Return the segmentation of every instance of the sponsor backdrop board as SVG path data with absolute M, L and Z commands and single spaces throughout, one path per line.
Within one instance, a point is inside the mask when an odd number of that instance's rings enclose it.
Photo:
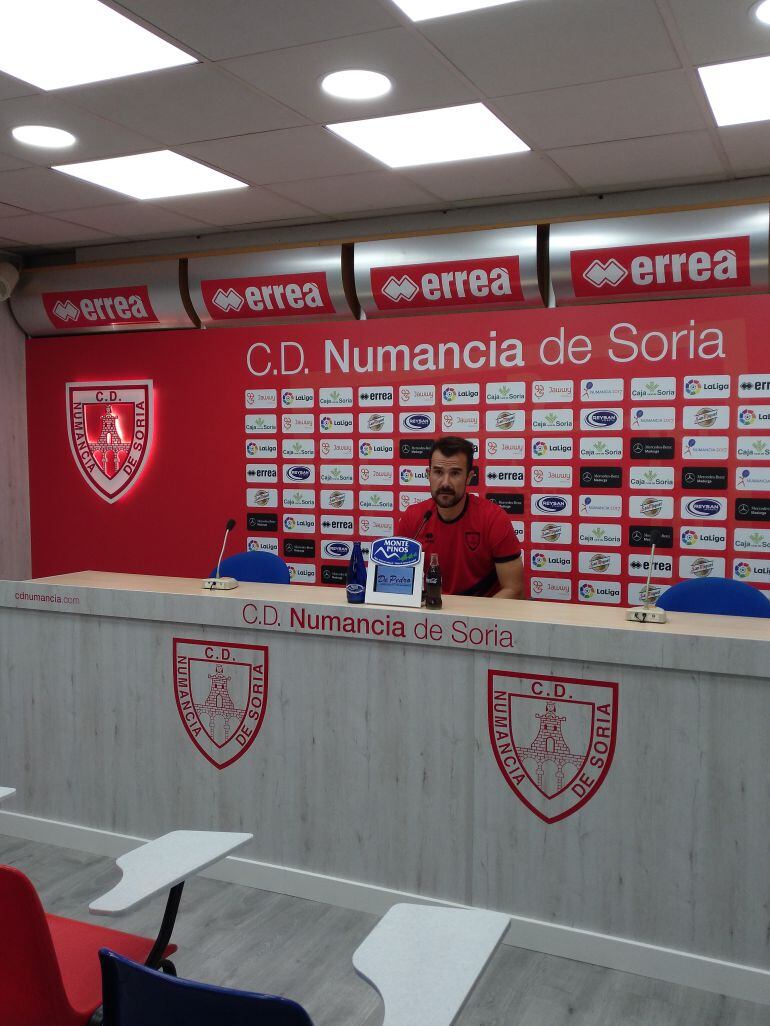
M 638 603 L 649 568 L 648 552 L 654 528 L 659 540 L 652 577 L 656 594 L 680 578 L 725 574 L 763 587 L 770 570 L 770 360 L 763 347 L 770 297 L 743 297 L 580 308 L 451 314 L 426 318 L 166 332 L 29 341 L 27 354 L 33 569 L 35 576 L 87 569 L 205 577 L 216 559 L 226 519 L 237 518 L 229 552 L 260 546 L 284 556 L 296 582 L 342 584 L 351 541 L 390 534 L 406 506 L 429 496 L 424 469 L 430 441 L 443 432 L 462 434 L 478 444 L 478 490 L 506 510 L 522 539 L 528 597 L 608 604 Z M 133 405 L 138 382 L 149 390 L 144 408 Z

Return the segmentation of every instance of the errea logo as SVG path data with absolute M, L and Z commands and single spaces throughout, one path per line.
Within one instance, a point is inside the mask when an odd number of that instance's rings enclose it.
M 711 291 L 751 286 L 749 235 L 726 238 L 677 241 L 575 251 L 570 254 L 572 284 L 575 297 Z
M 432 309 L 461 306 L 480 306 L 519 303 L 523 301 L 518 256 L 502 257 L 460 261 L 456 260 L 408 265 L 376 267 L 370 270 L 370 283 L 375 304 L 379 310 L 387 311 L 397 309 Z
M 336 312 L 329 293 L 325 274 L 321 272 L 273 276 L 258 276 L 223 279 L 210 279 L 201 281 L 200 288 L 204 304 L 211 318 L 215 321 L 253 319 L 306 315 L 331 314 Z
M 41 297 L 48 319 L 54 327 L 60 329 L 101 327 L 120 324 L 157 323 L 158 319 L 152 307 L 147 287 L 142 284 L 122 287 L 49 293 L 42 293 Z

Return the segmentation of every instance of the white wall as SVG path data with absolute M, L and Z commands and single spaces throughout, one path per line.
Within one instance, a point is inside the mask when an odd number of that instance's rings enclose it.
M 24 336 L 12 318 L 7 303 L 0 303 L 0 578 L 23 579 L 30 576 L 30 539 L 25 360 Z

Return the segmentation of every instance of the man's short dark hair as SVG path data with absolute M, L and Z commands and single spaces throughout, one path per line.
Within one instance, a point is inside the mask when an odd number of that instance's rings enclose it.
M 432 446 L 429 455 L 429 466 L 432 460 L 432 457 L 435 451 L 439 451 L 443 455 L 449 457 L 462 453 L 466 457 L 468 472 L 472 471 L 474 454 L 474 448 L 472 443 L 466 439 L 456 436 L 445 436 L 436 440 Z

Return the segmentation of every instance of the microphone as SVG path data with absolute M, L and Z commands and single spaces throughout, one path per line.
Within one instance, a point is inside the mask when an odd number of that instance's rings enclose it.
M 666 611 L 653 605 L 650 600 L 650 583 L 654 565 L 655 549 L 660 541 L 660 532 L 658 528 L 653 528 L 650 533 L 651 547 L 648 576 L 644 588 L 644 605 L 627 610 L 626 615 L 626 620 L 642 623 L 667 623 Z
M 218 560 L 214 577 L 208 578 L 201 583 L 204 590 L 232 590 L 238 587 L 238 582 L 235 578 L 229 577 L 220 577 L 220 567 L 229 534 L 236 524 L 235 520 L 231 518 L 227 522 L 223 541 Z
M 427 524 L 433 515 L 433 509 L 428 509 L 423 516 L 421 521 L 415 534 L 413 535 L 412 540 L 418 540 Z

